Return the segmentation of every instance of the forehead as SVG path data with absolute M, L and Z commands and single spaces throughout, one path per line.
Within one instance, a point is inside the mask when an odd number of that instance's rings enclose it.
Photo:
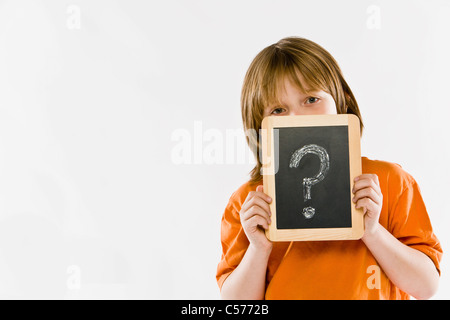
M 272 84 L 272 87 L 267 87 L 266 93 L 264 94 L 266 97 L 266 106 L 281 103 L 282 98 L 289 92 L 287 91 L 297 90 L 304 95 L 323 90 L 321 86 L 316 83 L 312 83 L 307 81 L 298 71 L 295 75 L 284 74 L 277 77 Z

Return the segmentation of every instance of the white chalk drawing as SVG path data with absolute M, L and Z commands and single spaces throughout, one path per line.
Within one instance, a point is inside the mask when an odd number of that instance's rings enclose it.
M 312 218 L 315 214 L 315 208 L 309 206 L 304 208 L 303 209 L 302 213 L 306 219 L 308 219 Z
M 329 170 L 330 164 L 329 156 L 325 148 L 322 147 L 315 144 L 311 144 L 302 147 L 294 152 L 291 157 L 289 167 L 292 168 L 297 168 L 302 158 L 307 154 L 313 154 L 319 157 L 320 161 L 320 170 L 315 176 L 310 178 L 306 177 L 303 180 L 303 197 L 305 202 L 311 199 L 311 187 L 324 179 Z M 315 214 L 315 209 L 311 207 L 305 207 L 302 213 L 306 219 L 312 218 Z

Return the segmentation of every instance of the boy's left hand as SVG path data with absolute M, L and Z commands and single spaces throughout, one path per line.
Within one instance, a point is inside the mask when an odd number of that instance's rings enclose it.
M 352 201 L 356 204 L 355 208 L 362 208 L 365 216 L 364 220 L 365 228 L 365 234 L 369 233 L 373 233 L 378 226 L 383 200 L 383 196 L 380 187 L 378 177 L 376 174 L 363 174 L 355 178 L 355 182 L 352 191 L 354 194 Z

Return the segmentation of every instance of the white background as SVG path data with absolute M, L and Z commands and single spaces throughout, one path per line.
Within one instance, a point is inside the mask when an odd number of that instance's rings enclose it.
M 248 179 L 252 161 L 212 161 L 205 150 L 222 150 L 222 160 L 229 154 L 227 133 L 242 130 L 239 99 L 243 77 L 253 57 L 265 47 L 287 36 L 307 37 L 325 47 L 338 61 L 359 103 L 365 125 L 362 146 L 364 156 L 401 164 L 419 183 L 435 230 L 445 250 L 449 248 L 449 138 L 450 0 L 352 1 L 182 1 L 2 0 L 0 4 L 0 298 L 219 299 L 215 274 L 220 255 L 220 218 L 231 194 Z M 443 259 L 440 289 L 435 298 L 450 298 L 448 254 Z M 189 161 L 179 164 L 174 152 L 180 145 L 180 132 L 191 140 Z M 237 153 L 245 143 L 243 136 L 236 140 Z

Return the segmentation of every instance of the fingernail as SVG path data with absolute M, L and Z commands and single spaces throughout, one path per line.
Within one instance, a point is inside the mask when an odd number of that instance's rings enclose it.
M 267 196 L 267 201 L 271 202 L 272 200 L 270 196 Z

